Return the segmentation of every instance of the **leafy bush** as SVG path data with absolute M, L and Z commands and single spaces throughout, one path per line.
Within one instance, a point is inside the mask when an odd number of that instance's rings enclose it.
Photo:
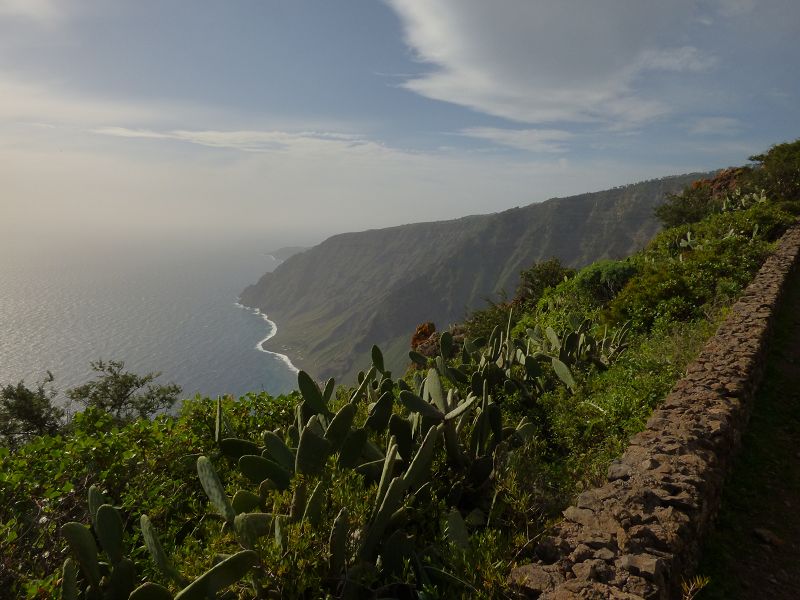
M 0 554 L 0 584 L 14 596 L 50 598 L 64 557 L 62 550 L 64 542 L 58 527 L 68 521 L 88 521 L 85 499 L 89 486 L 95 484 L 118 503 L 124 516 L 126 535 L 133 545 L 141 544 L 141 534 L 135 525 L 141 512 L 147 512 L 167 535 L 161 537 L 166 549 L 186 559 L 191 573 L 204 567 L 194 553 L 204 536 L 216 534 L 198 521 L 205 504 L 202 488 L 193 476 L 194 464 L 192 454 L 213 452 L 215 402 L 205 397 L 185 401 L 178 417 L 161 416 L 153 420 L 141 419 L 119 426 L 114 417 L 96 408 L 90 408 L 75 415 L 68 434 L 38 437 L 14 452 L 0 447 L 0 539 L 4 540 Z M 250 394 L 236 401 L 226 398 L 223 403 L 231 426 L 236 430 L 254 427 L 270 430 L 289 419 L 293 400 L 290 396 L 273 398 L 263 394 Z M 140 572 L 151 577 L 156 574 L 146 554 L 138 549 L 131 556 Z
M 750 157 L 758 165 L 754 174 L 755 185 L 762 187 L 774 201 L 797 201 L 800 197 L 800 139 L 790 143 L 779 144 L 772 147 L 765 153 Z
M 95 407 L 114 416 L 119 421 L 128 421 L 138 418 L 146 418 L 171 408 L 177 400 L 182 388 L 174 384 L 156 385 L 152 383 L 161 373 L 149 373 L 143 376 L 124 370 L 124 361 L 99 361 L 90 363 L 92 368 L 98 374 L 97 379 L 67 391 L 68 398 L 86 407 Z
M 646 330 L 657 323 L 667 324 L 672 322 L 692 320 L 706 316 L 722 305 L 729 302 L 744 288 L 772 248 L 771 243 L 794 221 L 794 217 L 771 204 L 759 204 L 743 211 L 717 214 L 694 226 L 682 226 L 661 232 L 638 259 L 641 265 L 641 273 L 632 279 L 611 303 L 605 314 L 607 321 L 614 323 L 629 321 L 639 330 Z
M 508 325 L 510 318 L 513 327 L 519 317 L 515 312 L 513 304 L 509 302 L 501 301 L 503 302 L 489 302 L 487 307 L 472 312 L 464 323 L 465 335 L 472 339 L 479 338 L 488 339 L 492 332 L 497 328 L 505 330 Z
M 615 261 L 611 260 L 601 260 L 590 265 L 580 271 L 575 278 L 575 286 L 581 297 L 586 299 L 590 304 L 597 305 L 605 304 L 614 298 L 637 272 L 637 267 L 632 261 L 626 260 Z
M 520 280 L 513 300 L 509 301 L 489 302 L 485 308 L 473 311 L 464 322 L 465 334 L 471 338 L 479 338 L 488 339 L 496 327 L 504 331 L 510 324 L 512 328 L 518 325 L 520 318 L 534 307 L 548 290 L 561 284 L 575 275 L 575 270 L 564 266 L 556 257 L 535 264 L 520 273 Z
M 668 194 L 665 202 L 655 210 L 655 214 L 667 228 L 698 222 L 715 213 L 721 212 L 729 208 L 731 204 L 730 199 L 732 195 L 750 194 L 758 189 L 755 185 L 753 171 L 750 167 L 739 167 L 721 170 L 712 178 L 696 181 L 678 194 Z
M 775 145 L 763 154 L 753 156 L 749 159 L 756 164 L 752 167 L 741 167 L 722 170 L 713 178 L 698 181 L 679 194 L 670 194 L 662 205 L 656 209 L 656 215 L 666 227 L 674 227 L 698 222 L 711 215 L 730 208 L 731 202 L 746 196 L 765 194 L 771 203 L 788 202 L 795 204 L 800 198 L 800 139 L 793 142 Z
M 33 389 L 27 388 L 22 380 L 17 385 L 7 385 L 0 390 L 0 446 L 5 445 L 13 450 L 35 437 L 45 435 L 55 435 L 64 424 L 65 411 L 53 403 L 58 392 L 52 388 L 53 376 L 49 371 L 46 378 Z
M 526 304 L 535 305 L 539 300 L 547 288 L 554 287 L 575 274 L 575 270 L 562 265 L 558 258 L 551 259 L 539 262 L 524 270 L 520 274 L 520 279 L 514 300 L 514 304 Z

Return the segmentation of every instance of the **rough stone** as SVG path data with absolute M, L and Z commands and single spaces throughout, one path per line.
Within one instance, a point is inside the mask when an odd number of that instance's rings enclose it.
M 510 578 L 510 583 L 515 587 L 521 588 L 527 593 L 541 594 L 541 593 L 554 590 L 557 585 L 564 582 L 565 578 L 555 566 L 551 565 L 546 565 L 531 564 L 518 567 L 512 570 Z
M 594 558 L 599 559 L 605 561 L 610 561 L 614 559 L 616 555 L 613 551 L 608 548 L 601 548 L 593 553 Z
M 592 510 L 579 508 L 574 506 L 569 506 L 563 513 L 565 519 L 586 526 L 597 526 L 597 519 L 594 512 Z
M 628 554 L 620 558 L 618 562 L 618 566 L 636 575 L 640 576 L 648 581 L 655 582 L 662 577 L 665 569 L 665 564 L 662 558 L 647 554 Z
M 630 477 L 632 473 L 632 469 L 627 465 L 614 462 L 609 467 L 607 476 L 609 481 L 612 481 L 620 479 L 626 479 Z

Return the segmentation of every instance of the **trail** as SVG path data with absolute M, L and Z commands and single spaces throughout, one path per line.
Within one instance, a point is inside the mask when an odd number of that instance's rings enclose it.
M 794 600 L 800 597 L 800 270 L 793 275 L 773 332 L 764 380 L 755 400 L 751 420 L 732 474 L 724 489 L 722 505 L 714 532 L 707 541 L 697 573 L 711 577 L 711 582 L 697 596 L 697 600 L 726 599 L 761 599 Z

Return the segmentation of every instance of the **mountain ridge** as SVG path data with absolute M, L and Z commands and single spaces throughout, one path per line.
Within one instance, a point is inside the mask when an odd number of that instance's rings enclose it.
M 406 365 L 410 337 L 417 323 L 433 320 L 442 330 L 491 298 L 516 287 L 519 272 L 534 262 L 556 256 L 566 265 L 579 267 L 602 258 L 622 258 L 644 246 L 660 228 L 652 212 L 669 192 L 675 192 L 709 173 L 691 173 L 646 181 L 601 191 L 548 200 L 485 215 L 470 215 L 451 220 L 415 223 L 334 235 L 313 248 L 293 256 L 242 292 L 241 303 L 260 309 L 278 324 L 278 332 L 268 345 L 291 357 L 294 364 L 317 377 L 352 377 L 360 365 L 366 364 L 372 343 L 380 345 L 391 369 L 402 369 Z

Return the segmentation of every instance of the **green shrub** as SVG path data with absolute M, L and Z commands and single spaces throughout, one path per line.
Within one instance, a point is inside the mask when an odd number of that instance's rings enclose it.
M 790 143 L 784 143 L 772 146 L 766 153 L 750 157 L 758 165 L 754 173 L 754 184 L 763 188 L 774 201 L 795 201 L 800 200 L 800 139 Z
M 175 384 L 159 385 L 152 383 L 161 373 L 151 373 L 140 375 L 124 370 L 124 362 L 99 360 L 90 364 L 97 375 L 96 379 L 67 391 L 67 395 L 71 400 L 80 404 L 87 408 L 92 407 L 97 408 L 114 416 L 117 421 L 128 421 L 138 418 L 146 418 L 170 409 L 177 400 L 182 389 Z
M 518 313 L 510 302 L 490 302 L 486 308 L 480 309 L 472 312 L 464 323 L 465 333 L 469 339 L 482 338 L 487 340 L 497 326 L 500 330 L 505 330 L 511 317 L 512 327 L 516 322 L 519 317 Z
M 575 274 L 575 270 L 562 265 L 558 258 L 552 258 L 535 264 L 520 273 L 520 279 L 514 301 L 517 305 L 522 304 L 535 305 L 542 296 L 547 288 L 554 287 Z
M 575 270 L 564 266 L 556 257 L 535 264 L 520 273 L 520 279 L 513 301 L 489 302 L 486 308 L 473 311 L 464 322 L 465 332 L 470 339 L 481 338 L 488 339 L 496 326 L 504 332 L 509 325 L 509 321 L 512 328 L 518 325 L 521 316 L 533 309 L 547 291 L 563 283 L 575 274 Z
M 206 397 L 185 401 L 179 417 L 161 416 L 152 420 L 141 419 L 119 426 L 113 416 L 94 407 L 76 414 L 67 433 L 36 438 L 13 453 L 0 447 L 0 539 L 6 540 L 0 552 L 0 578 L 15 595 L 34 597 L 52 597 L 56 578 L 48 576 L 61 568 L 63 543 L 58 526 L 68 521 L 87 522 L 86 492 L 95 483 L 110 497 L 118 501 L 127 520 L 127 530 L 134 541 L 139 540 L 139 533 L 133 526 L 141 513 L 147 513 L 163 530 L 166 549 L 185 556 L 193 571 L 198 573 L 208 566 L 195 551 L 202 536 L 211 534 L 208 529 L 197 525 L 197 515 L 204 513 L 205 497 L 194 473 L 193 454 L 212 452 L 215 402 Z M 271 429 L 284 423 L 291 413 L 293 401 L 285 397 L 272 398 L 262 393 L 248 395 L 238 400 L 226 399 L 224 405 L 231 424 L 239 436 L 256 429 Z M 131 555 L 140 573 L 156 576 L 147 555 L 138 550 Z
M 712 314 L 715 308 L 731 301 L 750 280 L 772 248 L 771 243 L 794 221 L 794 217 L 771 204 L 760 203 L 744 211 L 716 214 L 701 223 L 673 228 L 659 234 L 644 253 L 637 259 L 640 264 L 641 273 L 630 280 L 604 313 L 607 321 L 613 323 L 630 321 L 637 330 L 646 330 L 658 323 L 665 324 L 696 319 Z
M 10 385 L 0 388 L 0 446 L 7 446 L 12 450 L 38 436 L 56 434 L 64 424 L 65 410 L 53 403 L 58 392 L 52 388 L 53 376 L 49 371 L 47 377 L 31 390 L 21 381 L 15 385 Z
M 625 285 L 637 272 L 637 268 L 633 261 L 627 260 L 600 260 L 580 270 L 575 277 L 575 287 L 580 295 L 593 305 L 602 305 L 613 299 Z

